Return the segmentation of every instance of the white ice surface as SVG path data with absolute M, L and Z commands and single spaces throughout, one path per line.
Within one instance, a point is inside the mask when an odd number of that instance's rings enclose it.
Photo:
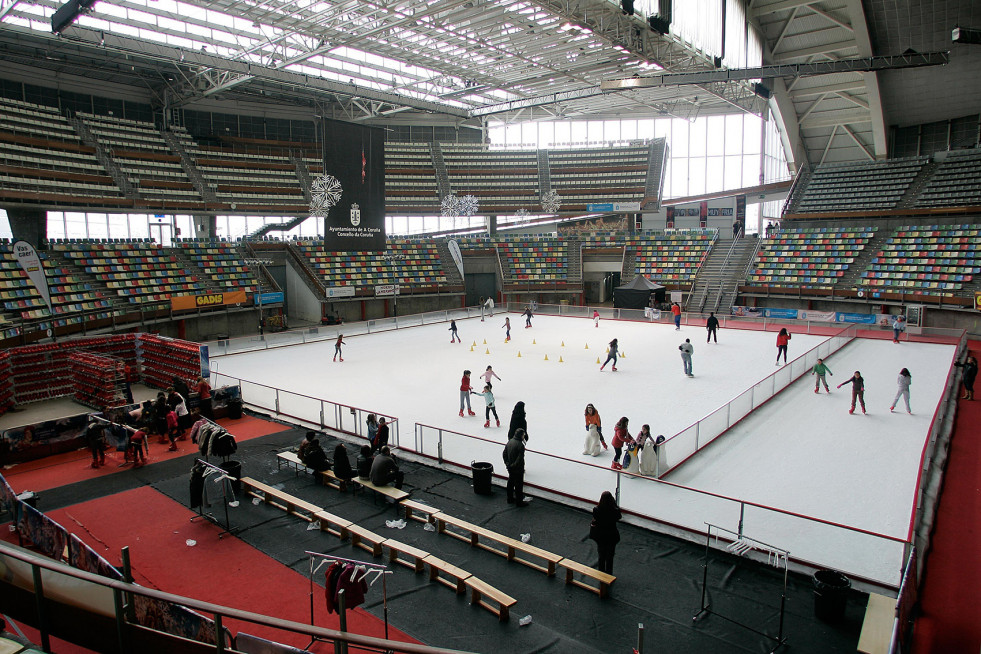
M 413 425 L 419 423 L 495 441 L 491 443 L 444 433 L 443 456 L 462 464 L 484 459 L 503 472 L 500 456 L 512 407 L 519 400 L 526 402 L 530 450 L 564 457 L 567 461 L 529 452 L 526 482 L 591 500 L 616 487 L 617 475 L 609 469 L 613 449 L 595 458 L 583 456 L 585 404 L 592 402 L 600 413 L 608 443 L 617 418 L 627 415 L 633 435 L 647 422 L 653 434 L 673 435 L 775 372 L 775 333 L 720 329 L 719 344 L 706 344 L 702 328 L 604 320 L 597 329 L 589 319 L 536 315 L 531 329 L 525 329 L 523 319 L 512 313 L 512 341 L 504 343 L 503 313 L 482 323 L 477 319 L 457 321 L 463 344 L 450 344 L 447 323 L 344 338 L 344 362 L 332 362 L 332 341 L 220 357 L 221 374 L 398 417 L 401 446 L 414 448 Z M 858 368 L 866 378 L 869 416 L 848 416 L 846 388 L 816 396 L 809 375 L 752 413 L 725 436 L 666 477 L 669 482 L 904 538 L 908 524 L 920 452 L 953 355 L 953 346 L 863 341 L 852 343 L 828 360 L 836 385 Z M 746 534 L 791 551 L 791 556 L 883 581 L 894 581 L 902 550 L 878 539 L 751 507 L 743 515 Z M 739 521 L 740 503 L 644 479 L 621 477 L 621 506 L 674 525 L 702 531 L 705 521 L 734 529 Z M 479 376 L 489 364 L 502 379 L 493 383 L 501 427 L 483 428 L 483 399 L 471 396 L 475 417 L 458 417 L 461 371 L 472 370 L 472 385 L 480 390 Z M 888 413 L 900 366 L 913 371 L 913 416 Z M 596 359 L 605 360 L 608 340 L 617 337 L 624 355 L 615 371 L 600 372 Z M 315 416 L 320 407 L 314 402 L 280 396 L 283 412 Z M 790 345 L 791 360 L 828 338 L 795 333 Z M 689 337 L 694 345 L 694 378 L 685 378 L 677 346 Z M 436 454 L 435 431 L 427 431 L 421 450 Z M 258 393 L 246 385 L 246 402 Z

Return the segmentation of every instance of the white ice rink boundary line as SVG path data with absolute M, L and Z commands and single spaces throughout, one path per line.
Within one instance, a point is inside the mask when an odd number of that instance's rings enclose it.
M 816 346 L 807 351 L 723 405 L 667 439 L 659 447 L 663 453 L 658 459 L 657 477 L 662 477 L 679 467 L 758 408 L 777 395 L 811 370 L 818 360 L 828 357 L 856 338 L 858 330 L 857 325 L 849 325 Z M 662 459 L 673 463 L 662 470 L 661 465 Z

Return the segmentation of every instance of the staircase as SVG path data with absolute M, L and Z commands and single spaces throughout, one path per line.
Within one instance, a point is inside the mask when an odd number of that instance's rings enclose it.
M 739 286 L 744 283 L 747 269 L 761 243 L 758 239 L 741 238 L 736 240 L 729 262 L 722 270 L 723 278 L 720 283 L 720 293 L 710 311 L 724 310 L 728 314 L 728 309 L 737 299 Z
M 930 180 L 933 176 L 934 172 L 940 167 L 940 163 L 936 162 L 930 162 L 922 167 L 916 177 L 910 183 L 903 196 L 897 201 L 896 208 L 912 207 L 921 190 Z
M 298 157 L 292 150 L 289 155 L 294 167 L 301 186 L 301 190 L 307 203 L 310 204 L 312 200 L 312 192 L 311 194 L 312 182 L 308 169 L 302 158 Z
M 464 286 L 464 281 L 453 259 L 448 246 L 448 239 L 441 238 L 435 240 L 440 259 L 442 269 L 447 281 L 447 285 L 452 286 Z
M 539 181 L 539 196 L 540 200 L 545 195 L 551 191 L 549 158 L 547 149 L 538 149 L 537 154 Z
M 208 291 L 214 293 L 219 293 L 223 291 L 223 288 L 216 284 L 212 278 L 198 265 L 186 257 L 180 247 L 172 247 L 164 250 L 167 254 L 176 258 L 181 264 L 184 270 L 199 278 L 205 285 Z
M 437 141 L 432 141 L 430 144 L 433 163 L 437 177 L 437 187 L 440 200 L 451 193 L 452 189 L 447 175 L 445 163 L 440 145 Z
M 694 282 L 696 291 L 689 297 L 685 310 L 701 312 L 704 308 L 710 296 L 714 297 L 725 277 L 723 270 L 726 261 L 730 256 L 733 244 L 733 238 L 724 238 L 720 236 L 714 243 L 708 256 L 699 268 Z
M 287 265 L 291 265 L 294 269 L 300 272 L 300 276 L 309 289 L 313 292 L 316 297 L 322 298 L 326 298 L 326 283 L 309 264 L 301 252 L 292 243 L 286 243 L 286 259 Z
M 179 156 L 184 170 L 195 189 L 201 196 L 206 203 L 217 203 L 218 199 L 214 190 L 205 180 L 195 165 L 180 141 L 173 133 L 166 129 L 162 129 L 161 134 L 164 139 L 173 152 Z
M 653 200 L 659 204 L 661 197 L 663 173 L 666 167 L 665 163 L 666 149 L 663 140 L 655 139 L 650 143 L 648 168 L 645 186 L 644 196 L 648 201 Z
M 84 144 L 94 149 L 96 158 L 128 199 L 138 199 L 137 191 L 123 172 L 84 122 L 75 116 L 71 116 L 69 119 Z
M 882 249 L 885 243 L 892 234 L 894 230 L 886 228 L 879 228 L 870 240 L 844 273 L 835 284 L 834 289 L 852 289 L 862 285 L 862 273 Z
M 576 238 L 565 239 L 565 244 L 567 248 L 567 260 L 568 264 L 567 271 L 567 282 L 571 284 L 583 284 L 582 269 L 582 241 Z
M 624 247 L 624 252 L 621 271 L 621 285 L 626 284 L 633 280 L 636 276 L 636 251 L 628 247 Z
M 806 188 L 812 175 L 812 168 L 805 163 L 795 179 L 787 199 L 782 214 L 792 214 L 796 213 L 803 192 Z

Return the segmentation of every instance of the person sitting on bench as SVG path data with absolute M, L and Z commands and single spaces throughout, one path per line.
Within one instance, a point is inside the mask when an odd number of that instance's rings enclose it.
M 398 469 L 398 465 L 395 459 L 391 454 L 389 447 L 384 446 L 379 453 L 374 458 L 371 468 L 369 477 L 372 484 L 376 486 L 385 486 L 395 482 L 396 489 L 401 489 L 404 481 L 404 473 Z
M 334 452 L 333 470 L 335 477 L 345 481 L 350 481 L 354 476 L 354 472 L 351 467 L 350 462 L 344 443 L 337 443 Z
M 359 479 L 365 480 L 369 479 L 372 465 L 374 458 L 372 454 L 371 447 L 368 445 L 363 445 L 360 450 L 359 456 L 356 459 L 356 468 Z
M 307 432 L 305 441 L 299 447 L 297 454 L 301 462 L 306 466 L 317 472 L 322 472 L 330 469 L 331 463 L 323 449 L 319 443 L 316 432 L 311 431 Z

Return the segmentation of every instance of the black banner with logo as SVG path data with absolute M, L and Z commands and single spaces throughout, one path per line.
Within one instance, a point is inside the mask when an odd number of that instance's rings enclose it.
M 384 129 L 325 119 L 323 123 L 324 153 L 324 173 L 337 179 L 341 186 L 341 195 L 336 205 L 330 208 L 325 223 L 325 252 L 385 251 L 386 245 L 385 220 L 385 194 Z

